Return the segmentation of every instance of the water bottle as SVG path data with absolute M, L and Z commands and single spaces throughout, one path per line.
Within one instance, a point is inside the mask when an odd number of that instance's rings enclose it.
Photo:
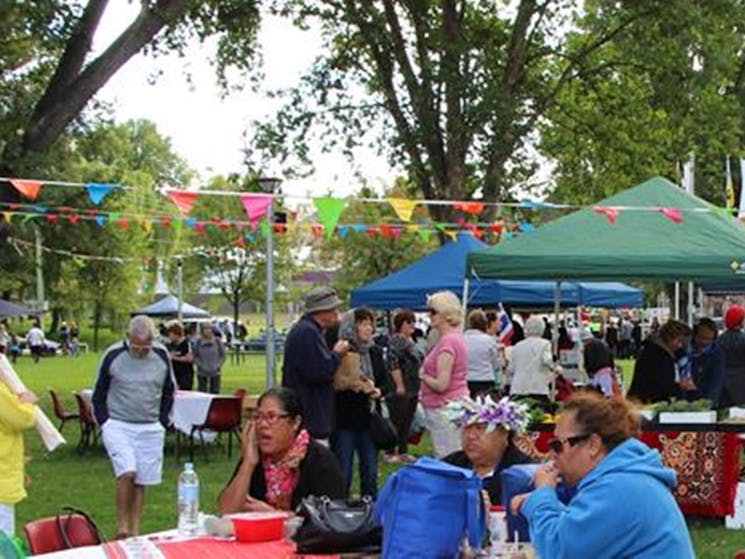
M 187 536 L 196 536 L 198 528 L 199 494 L 199 480 L 197 475 L 191 462 L 185 463 L 183 472 L 179 475 L 177 500 L 178 502 L 178 531 L 180 535 Z
M 489 555 L 489 559 L 493 558 L 502 557 L 504 550 L 504 545 L 507 539 L 507 535 L 506 514 L 505 507 L 501 506 L 491 505 L 488 518 L 488 528 L 490 544 Z

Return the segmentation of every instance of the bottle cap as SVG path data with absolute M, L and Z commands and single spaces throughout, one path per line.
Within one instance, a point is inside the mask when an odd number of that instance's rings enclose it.
M 505 510 L 506 510 L 504 506 L 496 505 L 491 505 L 490 508 L 490 512 L 505 512 Z
M 186 462 L 184 465 L 184 469 L 188 471 L 192 471 L 193 469 L 193 463 L 191 462 Z

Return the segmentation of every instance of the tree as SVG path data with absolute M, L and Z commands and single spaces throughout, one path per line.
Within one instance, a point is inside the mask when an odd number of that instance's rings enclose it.
M 666 1 L 665 17 L 633 21 L 610 43 L 606 43 L 589 57 L 588 63 L 597 69 L 582 80 L 569 83 L 561 90 L 541 126 L 541 149 L 556 165 L 557 188 L 553 195 L 556 200 L 580 203 L 590 203 L 656 175 L 665 175 L 676 181 L 680 178 L 678 167 L 686 161 L 690 152 L 696 155 L 696 193 L 719 205 L 724 204 L 724 157 L 742 153 L 745 146 L 742 129 L 745 118 L 745 99 L 742 95 L 745 39 L 740 23 L 745 15 L 745 6 L 735 1 L 704 2 Z M 601 34 L 609 21 L 629 20 L 630 4 L 598 0 L 585 3 L 586 12 L 578 22 L 576 41 Z
M 11 115 L 16 126 L 0 156 L 0 167 L 4 174 L 15 173 L 22 174 L 31 169 L 38 172 L 39 161 L 83 111 L 97 92 L 131 57 L 144 49 L 154 53 L 182 49 L 188 40 L 195 37 L 202 41 L 209 37 L 218 37 L 217 58 L 220 79 L 224 84 L 226 67 L 249 70 L 254 60 L 254 42 L 259 15 L 256 3 L 248 0 L 142 0 L 139 13 L 129 26 L 98 56 L 89 61 L 91 45 L 109 0 L 89 0 L 83 4 L 60 0 L 27 1 L 6 3 L 0 8 L 9 41 L 0 46 L 0 54 L 11 54 L 5 62 L 0 64 L 0 90 L 15 92 L 6 104 L 14 108 L 1 116 Z
M 250 301 L 263 301 L 265 296 L 266 254 L 266 237 L 269 225 L 265 222 L 253 232 L 249 227 L 237 229 L 235 222 L 247 223 L 248 219 L 241 203 L 236 196 L 217 196 L 207 194 L 199 198 L 189 215 L 207 224 L 202 233 L 192 233 L 190 242 L 198 258 L 185 261 L 185 267 L 198 266 L 201 284 L 218 288 L 232 308 L 234 324 L 238 323 L 241 304 Z M 204 191 L 262 192 L 254 176 L 232 177 L 213 177 Z M 275 285 L 285 284 L 289 271 L 289 253 L 284 236 L 274 233 L 274 273 Z M 279 202 L 275 202 L 275 212 L 281 209 Z
M 389 155 L 393 163 L 401 163 L 426 199 L 467 199 L 478 194 L 488 201 L 500 200 L 531 176 L 535 168 L 529 149 L 535 141 L 535 128 L 564 86 L 598 70 L 590 63 L 592 54 L 634 22 L 665 15 L 662 2 L 628 12 L 627 17 L 598 22 L 598 33 L 567 40 L 567 32 L 580 12 L 574 2 L 525 0 L 507 5 L 502 1 L 432 0 L 377 1 L 359 0 L 295 0 L 278 3 L 279 12 L 292 16 L 299 26 L 318 21 L 326 33 L 325 52 L 295 88 L 284 92 L 287 103 L 274 120 L 258 125 L 248 156 L 256 160 L 277 159 L 285 162 L 289 171 L 300 171 L 308 163 L 309 141 L 318 132 L 327 149 L 338 149 L 349 154 L 354 147 L 370 140 Z M 446 222 L 453 212 L 446 206 L 432 207 L 433 219 Z
M 342 297 L 347 296 L 351 290 L 397 271 L 422 257 L 431 247 L 428 236 L 426 241 L 419 233 L 401 226 L 393 210 L 386 204 L 355 202 L 353 198 L 374 198 L 376 194 L 367 188 L 363 188 L 353 197 L 344 211 L 344 236 L 339 232 L 317 244 L 318 259 L 324 267 L 336 270 L 335 286 Z M 371 228 L 378 228 L 377 232 L 357 231 L 350 225 L 361 224 Z M 387 195 L 394 196 L 401 190 L 392 189 Z M 432 235 L 433 242 L 437 235 Z M 403 185 L 399 182 L 398 189 Z

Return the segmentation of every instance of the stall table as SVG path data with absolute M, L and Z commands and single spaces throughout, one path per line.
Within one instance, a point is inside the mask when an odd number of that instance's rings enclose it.
M 641 440 L 651 447 L 659 450 L 663 463 L 677 472 L 676 500 L 684 514 L 718 516 L 733 515 L 736 490 L 739 477 L 742 448 L 742 435 L 745 431 L 745 423 L 687 424 L 662 424 L 654 422 L 645 422 L 642 427 Z M 517 441 L 518 448 L 539 461 L 549 459 L 548 442 L 553 436 L 554 424 L 539 424 Z

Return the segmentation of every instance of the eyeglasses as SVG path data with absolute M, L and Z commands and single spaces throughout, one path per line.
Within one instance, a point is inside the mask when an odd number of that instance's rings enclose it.
M 252 421 L 256 424 L 265 421 L 268 425 L 272 426 L 278 422 L 282 418 L 287 418 L 291 416 L 287 413 L 265 412 L 267 413 L 258 412 L 254 412 L 251 417 Z
M 548 442 L 548 446 L 550 450 L 557 454 L 561 454 L 563 451 L 566 444 L 572 447 L 581 442 L 591 437 L 593 433 L 586 433 L 588 434 L 577 435 L 564 438 L 553 438 Z

